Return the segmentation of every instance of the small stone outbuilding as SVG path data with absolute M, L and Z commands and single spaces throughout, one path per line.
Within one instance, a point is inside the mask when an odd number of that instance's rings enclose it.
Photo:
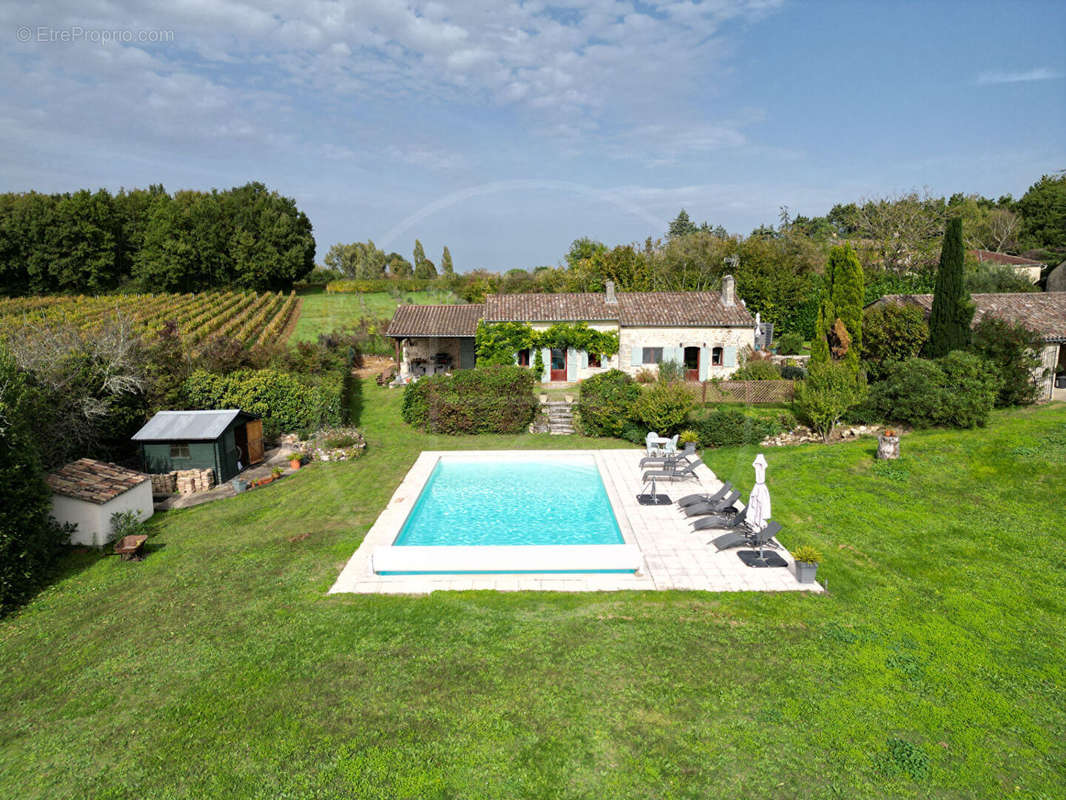
M 83 458 L 55 470 L 45 478 L 52 492 L 52 514 L 59 522 L 76 524 L 77 528 L 71 539 L 72 544 L 95 546 L 107 545 L 112 533 L 111 517 L 115 513 L 135 510 L 142 521 L 152 516 L 154 510 L 151 481 L 148 475 L 109 463 Z

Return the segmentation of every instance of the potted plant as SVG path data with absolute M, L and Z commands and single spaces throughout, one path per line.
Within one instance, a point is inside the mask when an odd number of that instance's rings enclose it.
M 281 477 L 284 471 L 282 467 L 278 466 L 274 466 L 271 470 L 271 480 L 275 480 Z
M 815 583 L 816 577 L 817 569 L 822 556 L 814 547 L 808 546 L 801 546 L 792 553 L 796 563 L 796 572 L 797 578 L 800 583 Z
M 291 469 L 295 471 L 296 470 L 300 469 L 301 465 L 302 454 L 298 452 L 293 452 L 290 456 L 289 464 Z
M 684 451 L 686 454 L 690 454 L 694 453 L 699 439 L 698 433 L 695 430 L 687 429 L 680 433 L 679 437 L 679 441 L 684 447 Z

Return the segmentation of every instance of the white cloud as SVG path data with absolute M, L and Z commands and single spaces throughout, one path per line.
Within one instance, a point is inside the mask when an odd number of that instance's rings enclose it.
M 989 85 L 1017 83 L 1059 79 L 1063 77 L 1062 73 L 1057 72 L 1047 67 L 1041 67 L 1023 71 L 990 71 L 981 73 L 976 80 L 977 85 Z

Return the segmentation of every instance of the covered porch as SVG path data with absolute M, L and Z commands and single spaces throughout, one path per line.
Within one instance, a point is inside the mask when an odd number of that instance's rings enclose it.
M 458 369 L 472 369 L 476 362 L 476 334 L 478 321 L 482 318 L 484 306 L 479 304 L 458 305 L 404 305 L 397 308 L 386 334 L 394 341 L 395 357 L 399 370 L 399 381 L 404 382 L 427 375 L 442 374 Z

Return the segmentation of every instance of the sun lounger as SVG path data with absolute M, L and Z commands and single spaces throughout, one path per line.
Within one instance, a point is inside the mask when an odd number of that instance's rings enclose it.
M 734 489 L 725 496 L 717 501 L 711 502 L 697 503 L 683 508 L 682 511 L 686 517 L 700 516 L 710 514 L 720 513 L 729 510 L 740 498 L 740 494 Z
M 713 494 L 709 495 L 704 493 L 700 493 L 688 495 L 677 501 L 678 506 L 685 507 L 699 503 L 708 502 L 714 502 L 724 497 L 733 487 L 732 482 L 727 480 L 719 490 Z
M 747 545 L 753 548 L 763 547 L 782 530 L 782 526 L 775 521 L 769 521 L 766 527 L 758 531 L 749 531 L 728 533 L 718 537 L 710 542 L 719 551 L 743 545 Z
M 645 456 L 640 461 L 638 466 L 642 469 L 647 466 L 651 466 L 660 465 L 664 468 L 681 463 L 690 463 L 685 453 L 667 453 L 669 454 L 654 456 Z
M 746 522 L 748 510 L 748 505 L 739 511 L 729 509 L 720 513 L 703 516 L 693 522 L 693 531 L 699 531 L 711 529 L 720 530 L 726 530 L 734 528 L 748 528 Z
M 698 457 L 694 462 L 677 463 L 671 468 L 660 470 L 654 470 L 645 472 L 641 480 L 646 483 L 652 480 L 670 480 L 693 479 L 698 480 L 695 470 L 704 463 Z

